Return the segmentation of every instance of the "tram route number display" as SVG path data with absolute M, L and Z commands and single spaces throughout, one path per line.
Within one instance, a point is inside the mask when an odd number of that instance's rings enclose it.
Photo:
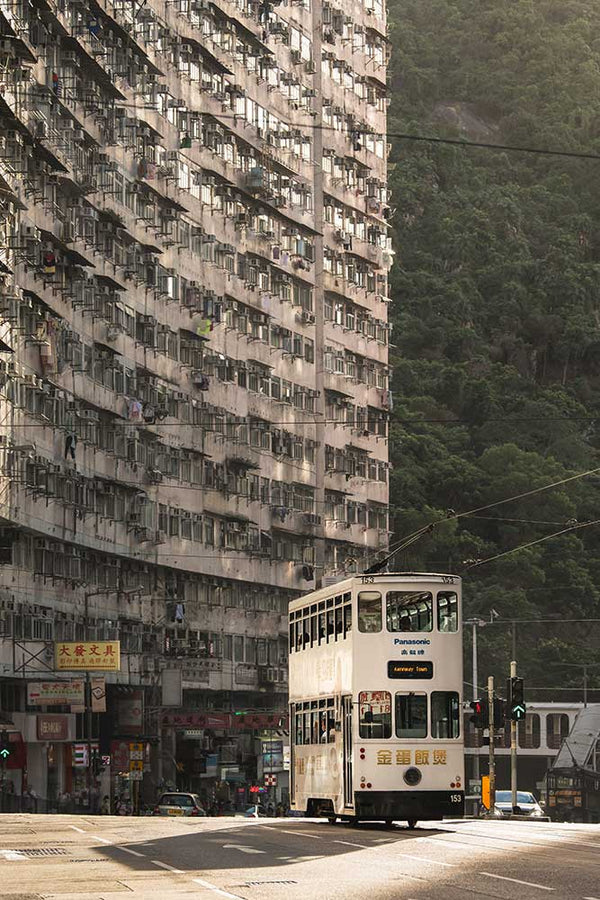
M 388 661 L 388 679 L 433 679 L 433 663 L 428 661 L 411 662 L 405 661 Z

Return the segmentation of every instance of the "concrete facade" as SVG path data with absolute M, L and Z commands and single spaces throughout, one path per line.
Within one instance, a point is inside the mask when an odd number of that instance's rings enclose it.
M 227 754 L 240 765 L 242 785 L 253 778 L 252 744 L 286 725 L 287 602 L 330 577 L 371 564 L 388 542 L 388 269 L 391 264 L 386 177 L 386 22 L 382 2 L 210 0 L 0 0 L 0 683 L 3 711 L 37 714 L 25 705 L 25 682 L 54 677 L 52 641 L 121 640 L 121 671 L 107 677 L 109 729 L 101 713 L 92 719 L 92 736 L 101 740 L 142 737 L 154 747 L 148 767 L 156 784 L 165 776 L 199 790 L 207 756 L 218 758 L 230 735 L 226 717 L 207 733 L 190 771 L 176 769 L 177 733 L 162 721 L 161 677 L 165 667 L 182 671 L 182 712 L 229 714 L 244 709 L 264 715 Z M 143 724 L 117 725 L 129 688 L 142 691 Z M 76 738 L 89 737 L 83 715 L 77 715 Z

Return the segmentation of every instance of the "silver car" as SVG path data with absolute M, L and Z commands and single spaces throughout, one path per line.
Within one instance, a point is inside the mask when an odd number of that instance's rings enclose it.
M 543 816 L 544 812 L 531 792 L 517 791 L 517 807 L 516 814 L 535 818 Z M 508 817 L 513 814 L 512 797 L 511 791 L 496 791 L 495 797 L 494 816 L 498 818 Z
M 202 807 L 199 798 L 196 794 L 184 792 L 166 792 L 160 798 L 154 809 L 154 815 L 167 816 L 187 816 L 200 817 L 208 815 Z

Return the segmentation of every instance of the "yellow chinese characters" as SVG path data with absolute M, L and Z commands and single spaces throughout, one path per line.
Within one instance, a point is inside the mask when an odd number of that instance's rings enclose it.
M 447 750 L 433 750 L 433 765 L 447 765 Z
M 396 750 L 396 765 L 410 765 L 411 761 L 411 750 Z
M 415 765 L 423 765 L 421 766 L 429 765 L 430 760 L 429 759 L 430 754 L 429 750 L 415 750 Z
M 392 750 L 377 750 L 377 765 L 392 765 Z

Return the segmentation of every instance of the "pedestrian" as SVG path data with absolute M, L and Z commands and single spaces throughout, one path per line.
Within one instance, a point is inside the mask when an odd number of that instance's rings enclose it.
M 110 803 L 110 799 L 108 795 L 104 795 L 101 806 L 101 815 L 110 815 L 111 813 Z

